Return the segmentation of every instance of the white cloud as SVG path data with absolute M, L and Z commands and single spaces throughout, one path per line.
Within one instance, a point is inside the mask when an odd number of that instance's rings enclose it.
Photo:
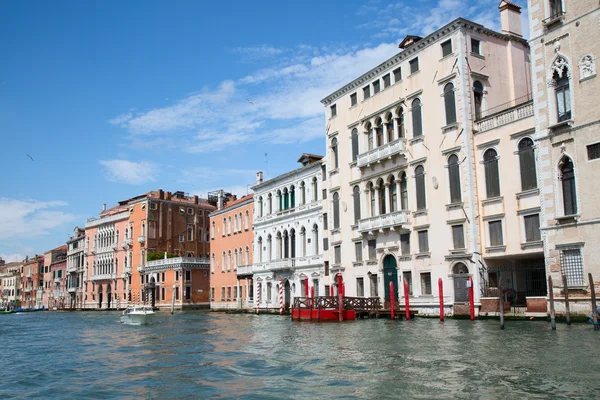
M 157 172 L 157 169 L 155 165 L 149 162 L 144 161 L 138 162 L 134 162 L 126 160 L 102 160 L 98 162 L 103 166 L 106 177 L 109 181 L 131 184 L 141 184 L 147 182 L 156 181 L 155 176 Z
M 245 58 L 249 60 L 253 60 L 268 59 L 281 54 L 289 50 L 283 48 L 279 48 L 263 44 L 264 45 L 245 47 L 237 47 L 230 50 L 233 52 L 239 54 Z
M 17 253 L 12 253 L 14 254 L 0 254 L 0 258 L 2 258 L 6 263 L 13 262 L 20 262 L 24 260 L 26 255 Z
M 132 119 L 133 115 L 132 112 L 128 112 L 120 115 L 108 121 L 110 124 L 120 126 L 124 126 L 128 121 Z
M 78 218 L 74 215 L 67 212 L 53 210 L 58 207 L 66 207 L 68 204 L 62 201 L 51 201 L 45 202 L 30 200 L 23 200 L 4 198 L 0 198 L 0 233 L 0 239 L 16 238 L 47 235 L 50 230 L 68 223 L 72 223 Z

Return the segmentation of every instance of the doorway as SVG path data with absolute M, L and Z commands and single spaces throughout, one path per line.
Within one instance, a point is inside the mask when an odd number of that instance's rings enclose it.
M 384 286 L 385 300 L 386 304 L 388 304 L 390 300 L 390 282 L 394 283 L 393 284 L 394 297 L 397 302 L 398 296 L 398 275 L 396 259 L 393 255 L 387 255 L 383 261 Z
M 107 308 L 110 309 L 111 305 L 111 301 L 112 297 L 111 288 L 110 284 L 108 285 L 107 286 L 106 292 L 107 302 Z
M 97 291 L 98 297 L 98 309 L 101 309 L 102 307 L 103 296 L 102 287 L 100 284 L 98 287 L 98 293 Z
M 467 284 L 469 277 L 469 273 L 468 269 L 464 263 L 460 262 L 454 266 L 452 271 L 453 275 L 454 287 L 454 303 L 465 303 L 469 301 L 469 297 Z
M 289 280 L 286 280 L 284 286 L 284 309 L 287 311 L 289 309 L 291 301 L 291 289 L 290 285 Z

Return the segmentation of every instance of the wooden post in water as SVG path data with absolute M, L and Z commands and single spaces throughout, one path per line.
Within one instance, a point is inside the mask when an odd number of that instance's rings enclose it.
M 499 303 L 500 323 L 500 329 L 503 330 L 504 328 L 504 296 L 502 284 L 500 284 L 498 288 L 499 292 Z
M 170 313 L 172 314 L 174 313 L 174 309 L 175 293 L 176 285 L 173 285 L 172 299 L 171 304 Z
M 409 294 L 408 281 L 404 280 L 404 285 L 405 305 L 405 316 L 406 320 L 410 320 L 410 311 L 409 298 Z
M 571 325 L 571 317 L 570 312 L 569 295 L 568 290 L 567 279 L 566 275 L 562 275 L 562 279 L 564 291 L 565 300 L 566 318 L 567 325 Z
M 598 322 L 598 318 L 597 307 L 595 290 L 593 278 L 591 273 L 589 273 L 588 276 L 589 280 L 591 297 L 592 307 L 592 316 L 594 328 L 595 332 L 596 331 L 600 330 L 600 327 Z
M 443 289 L 443 282 L 441 278 L 438 279 L 439 294 L 439 298 L 440 310 L 439 315 L 440 321 L 444 322 L 444 308 Z
M 473 320 L 475 319 L 474 302 L 474 292 L 473 281 L 472 277 L 469 277 L 468 283 L 469 287 L 470 311 L 470 319 Z
M 390 281 L 389 285 L 390 293 L 390 297 L 391 315 L 391 319 L 394 320 L 395 318 L 395 312 L 394 308 L 395 308 L 394 290 L 394 286 L 393 282 Z
M 552 330 L 556 330 L 555 309 L 554 304 L 553 289 L 553 285 L 551 276 L 549 274 L 548 279 L 549 291 L 550 311 L 551 324 Z

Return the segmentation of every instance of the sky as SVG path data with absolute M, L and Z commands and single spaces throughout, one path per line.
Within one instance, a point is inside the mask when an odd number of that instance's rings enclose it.
M 269 178 L 299 167 L 297 160 L 303 152 L 325 154 L 325 114 L 320 99 L 397 53 L 400 40 L 408 34 L 425 36 L 459 16 L 499 31 L 499 0 L 345 1 L 182 1 L 28 1 L 0 2 L 0 135 L 2 167 L 0 171 L 0 256 L 9 262 L 45 252 L 66 242 L 76 226 L 84 227 L 87 217 L 97 216 L 105 202 L 108 206 L 151 190 L 180 191 L 205 197 L 208 191 L 222 189 L 244 196 L 255 181 L 255 172 L 261 170 Z M 526 19 L 526 1 L 514 1 L 521 5 Z

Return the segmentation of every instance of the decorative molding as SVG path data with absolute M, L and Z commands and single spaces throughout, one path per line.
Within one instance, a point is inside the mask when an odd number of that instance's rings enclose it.
M 427 159 L 427 157 L 421 157 L 421 158 L 414 160 L 410 162 L 409 161 L 409 166 L 412 166 L 417 164 L 424 163 Z
M 412 99 L 422 94 L 423 93 L 423 89 L 420 89 L 412 93 L 405 97 L 407 101 Z
M 555 247 L 556 250 L 561 250 L 576 249 L 580 249 L 584 247 L 585 243 L 586 242 L 574 242 L 572 243 L 560 244 L 556 244 Z
M 500 143 L 500 139 L 496 139 L 494 140 L 493 140 L 483 143 L 477 145 L 477 149 L 481 149 L 483 148 L 495 146 L 499 144 Z
M 457 76 L 457 73 L 455 72 L 451 74 L 438 80 L 437 83 L 439 85 L 441 85 L 448 82 L 449 81 L 453 79 Z
M 541 211 L 541 207 L 535 207 L 527 209 L 517 211 L 517 215 L 521 215 L 520 216 L 538 213 L 542 212 Z
M 505 217 L 505 213 L 498 213 L 500 214 L 495 214 L 487 216 L 484 216 L 483 219 L 485 221 L 493 220 L 502 219 Z
M 442 154 L 445 155 L 456 152 L 460 151 L 462 148 L 462 146 L 456 146 L 442 151 Z

